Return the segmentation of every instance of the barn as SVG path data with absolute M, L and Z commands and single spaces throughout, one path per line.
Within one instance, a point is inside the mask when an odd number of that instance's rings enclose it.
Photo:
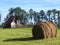
M 3 24 L 3 28 L 11 28 L 12 27 L 12 23 L 19 24 L 20 23 L 19 20 L 20 22 L 19 16 L 10 16 Z M 16 28 L 16 25 L 15 26 Z

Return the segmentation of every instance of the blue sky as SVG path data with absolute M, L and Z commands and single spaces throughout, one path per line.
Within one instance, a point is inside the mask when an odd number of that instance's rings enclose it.
M 60 10 L 60 0 L 0 0 L 0 9 L 2 16 L 2 20 L 4 20 L 4 19 L 8 13 L 10 11 L 8 11 L 11 7 L 15 8 L 16 7 L 21 7 L 21 8 L 26 10 L 28 12 L 29 9 L 31 8 L 36 11 L 38 12 L 39 11 L 42 9 L 44 10 L 55 9 Z

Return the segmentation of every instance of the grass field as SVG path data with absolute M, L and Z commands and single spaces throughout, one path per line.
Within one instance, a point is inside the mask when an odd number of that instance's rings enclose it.
M 60 30 L 58 30 L 57 37 L 53 38 L 46 39 L 40 40 L 42 39 L 36 40 L 35 41 L 32 37 L 32 28 L 21 28 L 9 29 L 4 29 L 0 28 L 0 45 L 60 45 Z

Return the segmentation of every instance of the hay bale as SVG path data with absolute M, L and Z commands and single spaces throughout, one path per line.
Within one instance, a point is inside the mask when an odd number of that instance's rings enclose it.
M 47 39 L 45 38 L 50 38 L 51 36 L 51 30 L 49 26 L 48 27 L 48 23 L 47 25 L 45 21 L 43 24 L 44 32 L 44 36 L 45 34 L 44 38 Z
M 39 39 L 44 39 L 48 38 L 55 37 L 57 33 L 57 29 L 56 25 L 52 22 L 51 21 L 48 21 L 44 22 L 39 22 L 33 27 L 32 32 L 33 37 Z
M 51 37 L 56 37 L 57 35 L 57 28 L 56 24 L 51 21 L 47 21 L 46 23 L 47 23 L 51 30 Z
M 43 39 L 44 37 L 44 35 L 42 27 L 38 26 L 40 25 L 35 25 L 32 30 L 33 37 L 35 38 L 39 38 Z

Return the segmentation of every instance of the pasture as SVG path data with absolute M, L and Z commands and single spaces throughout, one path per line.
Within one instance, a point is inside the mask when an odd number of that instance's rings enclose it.
M 57 37 L 46 39 L 39 39 L 37 40 L 36 38 L 36 40 L 32 38 L 32 28 L 13 28 L 9 29 L 11 28 L 5 29 L 0 28 L 0 45 L 60 45 L 60 29 L 58 29 L 57 36 Z

